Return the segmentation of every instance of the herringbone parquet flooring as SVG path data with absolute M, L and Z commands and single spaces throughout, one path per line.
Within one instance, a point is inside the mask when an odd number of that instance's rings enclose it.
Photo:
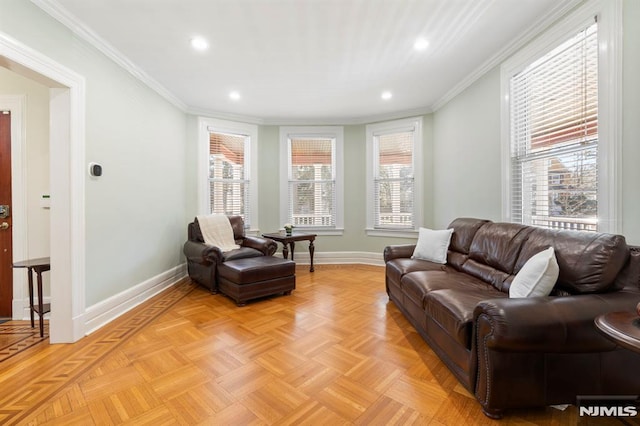
M 462 387 L 388 299 L 384 291 L 384 270 L 380 267 L 351 265 L 339 266 L 319 265 L 313 274 L 304 266 L 297 267 L 297 288 L 292 295 L 261 300 L 240 308 L 223 296 L 210 294 L 187 279 L 73 345 L 49 345 L 46 340 L 0 363 L 0 424 L 55 425 L 250 425 L 290 424 L 371 425 L 403 424 L 462 425 L 518 424 L 543 425 L 578 424 L 575 406 L 561 412 L 552 408 L 511 412 L 500 423 L 485 418 L 474 398 Z M 620 424 L 611 419 L 607 424 Z

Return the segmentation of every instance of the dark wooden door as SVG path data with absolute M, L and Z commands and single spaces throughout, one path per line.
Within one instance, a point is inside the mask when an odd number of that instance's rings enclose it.
M 12 197 L 11 190 L 11 115 L 9 111 L 0 111 L 0 206 L 8 206 L 8 217 L 2 217 L 2 207 L 0 207 L 0 317 L 11 317 L 12 312 L 13 285 L 12 280 L 13 275 L 12 266 L 12 221 L 11 216 L 12 210 L 11 201 Z

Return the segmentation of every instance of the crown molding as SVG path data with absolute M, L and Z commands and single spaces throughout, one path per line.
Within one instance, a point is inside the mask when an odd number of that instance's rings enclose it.
M 567 3 L 560 3 L 532 25 L 518 37 L 486 61 L 478 68 L 461 81 L 437 101 L 433 103 L 432 108 L 434 112 L 438 110 L 470 86 L 493 68 L 499 65 L 518 50 L 528 43 L 559 19 L 585 0 L 574 0 Z
M 284 126 L 315 126 L 338 125 L 360 125 L 424 115 L 429 114 L 433 112 L 432 108 L 427 107 L 408 110 L 406 110 L 383 114 L 359 117 L 340 117 L 320 119 L 302 118 L 260 118 L 252 116 L 247 116 L 195 108 L 188 108 L 186 112 L 192 115 L 211 118 L 223 119 L 250 124 L 261 125 Z
M 226 120 L 248 124 L 261 125 L 265 124 L 264 119 L 258 117 L 250 116 L 239 114 L 229 113 L 205 109 L 199 108 L 189 107 L 186 109 L 186 113 L 192 115 L 202 117 Z
M 94 47 L 114 62 L 150 88 L 166 100 L 184 112 L 187 111 L 187 105 L 170 91 L 127 58 L 127 57 L 81 22 L 73 15 L 64 8 L 55 0 L 31 0 L 34 4 L 52 17 L 71 30 L 74 34 Z

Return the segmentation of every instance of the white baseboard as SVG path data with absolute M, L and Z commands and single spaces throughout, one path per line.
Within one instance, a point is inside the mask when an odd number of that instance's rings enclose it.
M 329 264 L 361 264 L 377 266 L 384 266 L 384 262 L 382 253 L 366 252 L 345 252 L 314 252 L 314 265 Z M 309 252 L 301 247 L 301 250 L 295 252 L 294 259 L 296 263 L 303 264 L 310 264 L 310 256 Z
M 173 285 L 178 281 L 186 276 L 186 264 L 182 264 L 120 293 L 87 308 L 84 314 L 84 325 L 85 335 L 90 334 L 133 308 Z

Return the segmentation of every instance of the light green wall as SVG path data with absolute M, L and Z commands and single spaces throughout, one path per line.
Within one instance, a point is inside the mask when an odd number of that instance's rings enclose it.
M 638 75 L 640 71 L 640 2 L 636 0 L 625 0 L 624 5 L 624 35 L 623 58 L 623 134 L 622 163 L 623 171 L 622 194 L 622 228 L 628 242 L 640 245 L 640 119 L 640 79 Z
M 279 218 L 280 171 L 279 142 L 279 127 L 275 126 L 260 126 L 258 133 L 259 142 L 258 151 L 259 206 L 258 227 L 261 232 L 268 232 L 278 230 L 282 225 Z
M 85 210 L 86 232 L 86 305 L 91 306 L 181 264 L 184 260 L 180 251 L 186 236 L 185 226 L 187 205 L 186 168 L 186 115 L 179 110 L 30 2 L 22 0 L 1 0 L 0 5 L 0 31 L 79 74 L 86 78 L 86 162 L 94 161 L 103 164 L 104 175 L 97 180 L 86 175 L 86 205 Z
M 434 164 L 433 189 L 434 228 L 444 228 L 456 217 L 477 217 L 495 220 L 501 220 L 501 153 L 500 130 L 500 76 L 499 67 L 495 67 L 465 91 L 434 113 Z

